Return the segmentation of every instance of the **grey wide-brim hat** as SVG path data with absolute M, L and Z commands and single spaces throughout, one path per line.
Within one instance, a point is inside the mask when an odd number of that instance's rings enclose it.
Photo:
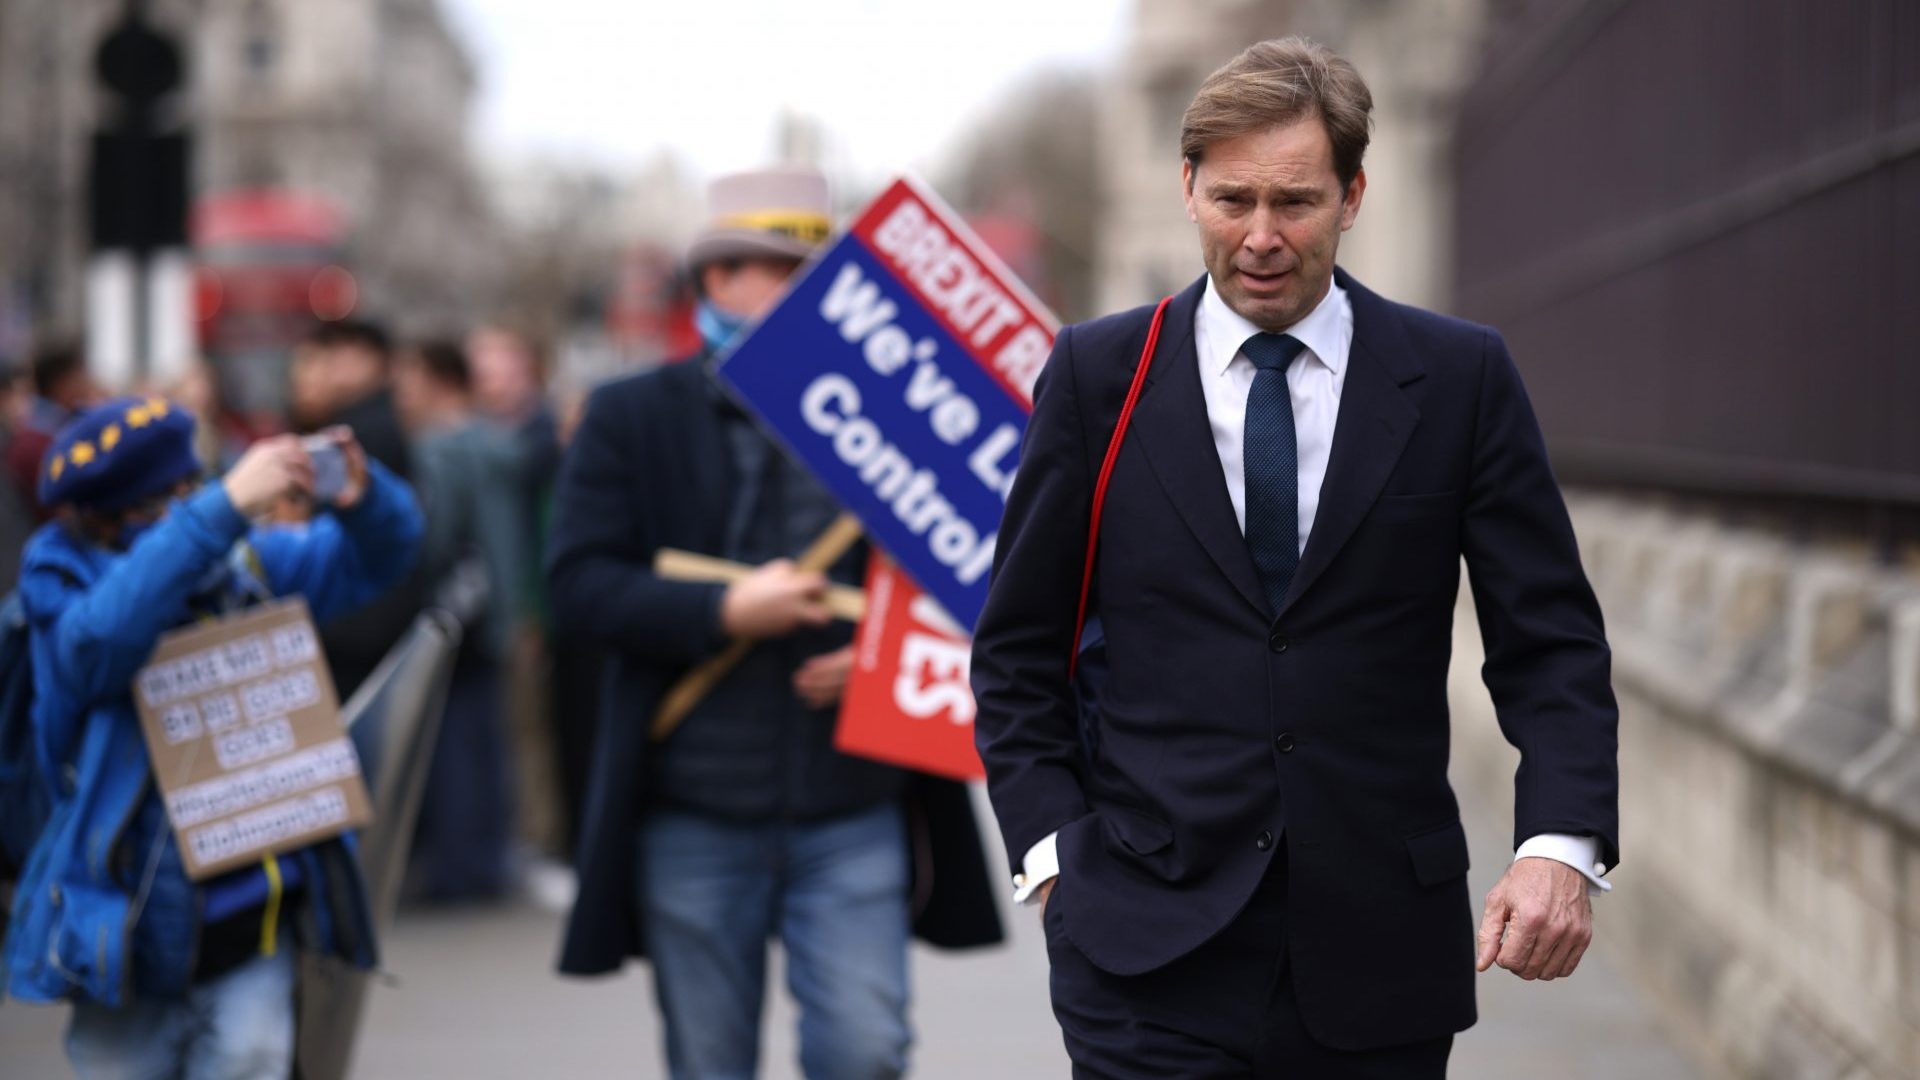
M 695 275 L 707 264 L 720 260 L 765 257 L 805 260 L 830 236 L 832 224 L 827 179 L 817 170 L 803 166 L 784 166 L 720 176 L 709 186 L 709 221 L 688 249 L 687 264 Z

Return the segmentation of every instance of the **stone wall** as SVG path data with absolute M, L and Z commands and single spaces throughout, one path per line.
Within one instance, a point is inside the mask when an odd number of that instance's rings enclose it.
M 1605 613 L 1621 713 L 1622 865 L 1611 877 L 1616 889 L 1595 902 L 1597 937 L 1657 996 L 1675 1029 L 1740 1077 L 1890 1078 L 1920 1076 L 1920 576 L 1786 544 L 1769 535 L 1722 527 L 1705 518 L 1615 497 L 1575 495 L 1570 501 L 1587 566 Z M 1456 782 L 1510 801 L 1515 753 L 1501 740 L 1478 671 L 1482 655 L 1469 595 L 1463 589 L 1453 677 Z

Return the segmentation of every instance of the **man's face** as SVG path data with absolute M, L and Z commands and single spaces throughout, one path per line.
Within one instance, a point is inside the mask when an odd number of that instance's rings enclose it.
M 1366 184 L 1363 171 L 1344 192 L 1334 169 L 1331 144 L 1317 114 L 1294 122 L 1208 144 L 1198 164 L 1183 163 L 1183 183 L 1189 218 L 1198 224 L 1206 266 L 1220 295 L 1231 309 L 1266 331 L 1282 331 L 1308 314 L 1327 293 L 1341 233 L 1354 225 Z
M 541 393 L 535 360 L 527 346 L 515 335 L 505 331 L 488 328 L 477 331 L 468 337 L 467 351 L 472 373 L 475 403 L 484 411 L 495 416 L 514 417 L 533 407 Z
M 318 424 L 332 414 L 335 404 L 326 364 L 325 351 L 315 345 L 303 344 L 295 348 L 289 372 L 289 411 L 296 424 Z
M 54 384 L 50 400 L 66 411 L 77 414 L 103 401 L 106 395 L 102 389 L 85 370 L 66 375 Z
M 782 294 L 788 279 L 799 265 L 798 261 L 781 259 L 750 259 L 730 264 L 711 264 L 702 269 L 702 282 L 707 299 L 725 313 L 749 319 L 756 319 L 766 314 Z

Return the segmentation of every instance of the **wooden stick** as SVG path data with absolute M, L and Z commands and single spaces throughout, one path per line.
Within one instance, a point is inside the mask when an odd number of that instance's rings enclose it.
M 664 697 L 653 721 L 651 734 L 654 741 L 662 741 L 672 733 L 693 709 L 746 655 L 755 643 L 748 640 L 735 640 L 725 650 L 693 667 L 675 683 Z M 822 572 L 832 566 L 861 538 L 863 530 L 856 517 L 843 513 L 796 559 L 796 568 L 805 571 Z
M 662 577 L 677 580 L 732 583 L 752 573 L 755 568 L 745 564 L 676 549 L 662 549 L 656 554 L 655 573 Z M 864 590 L 848 586 L 831 585 L 824 596 L 824 603 L 836 618 L 858 623 L 865 616 L 866 600 Z

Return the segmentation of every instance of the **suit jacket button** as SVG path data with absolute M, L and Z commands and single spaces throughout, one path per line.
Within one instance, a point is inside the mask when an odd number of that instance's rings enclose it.
M 1269 638 L 1270 649 L 1276 653 L 1285 653 L 1290 646 L 1289 638 L 1275 631 Z
M 1282 733 L 1276 737 L 1276 745 L 1279 751 L 1283 753 L 1289 753 L 1295 748 L 1295 741 L 1291 733 Z
M 1266 851 L 1271 849 L 1274 844 L 1274 838 L 1272 832 L 1267 830 L 1262 830 L 1256 840 L 1256 847 L 1261 851 Z

